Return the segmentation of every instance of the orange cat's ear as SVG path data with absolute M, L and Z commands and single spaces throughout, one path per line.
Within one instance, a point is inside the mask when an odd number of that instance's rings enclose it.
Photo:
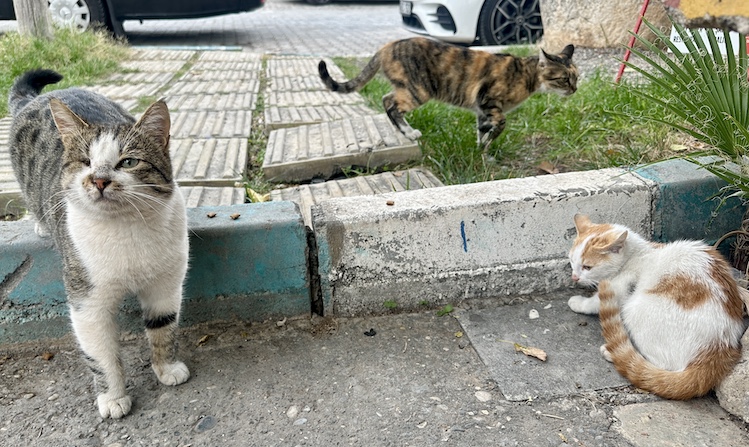
M 593 224 L 590 219 L 587 215 L 579 214 L 579 213 L 574 216 L 574 221 L 578 234 L 582 233 Z
M 628 235 L 628 231 L 624 231 L 619 237 L 605 248 L 605 252 L 616 254 L 621 251 Z
M 574 47 L 572 44 L 568 44 L 561 52 L 560 55 L 564 55 L 567 59 L 571 59 L 573 55 L 574 51 Z

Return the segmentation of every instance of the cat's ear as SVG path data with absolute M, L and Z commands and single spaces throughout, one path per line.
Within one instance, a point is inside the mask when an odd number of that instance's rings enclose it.
M 539 67 L 543 67 L 547 65 L 548 63 L 549 56 L 542 48 L 539 53 Z
M 571 59 L 573 55 L 574 51 L 574 45 L 570 44 L 569 44 L 562 50 L 560 54 L 564 56 L 568 59 Z
M 168 108 L 166 104 L 163 100 L 158 100 L 151 105 L 143 114 L 134 127 L 139 129 L 147 135 L 157 140 L 163 149 L 167 149 L 169 144 L 171 123 Z
M 622 249 L 628 235 L 628 231 L 625 230 L 617 239 L 606 247 L 605 252 L 609 253 L 618 254 Z
M 575 226 L 578 234 L 582 233 L 593 224 L 590 219 L 587 215 L 579 214 L 580 213 L 574 215 L 574 220 Z
M 71 138 L 75 138 L 79 136 L 82 129 L 88 127 L 88 124 L 84 121 L 64 104 L 63 102 L 56 98 L 51 98 L 49 104 L 53 119 L 57 128 L 60 133 L 63 142 L 67 141 Z

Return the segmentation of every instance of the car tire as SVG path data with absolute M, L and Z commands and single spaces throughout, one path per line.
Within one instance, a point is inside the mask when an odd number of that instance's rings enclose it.
M 540 0 L 485 0 L 481 10 L 477 26 L 477 35 L 480 45 L 487 45 L 529 44 L 537 41 L 543 35 L 543 28 L 539 6 Z
M 111 27 L 105 8 L 101 0 L 48 0 L 49 8 L 53 21 L 59 25 L 63 26 L 72 27 L 80 31 L 84 31 L 90 29 L 98 24 L 110 29 Z

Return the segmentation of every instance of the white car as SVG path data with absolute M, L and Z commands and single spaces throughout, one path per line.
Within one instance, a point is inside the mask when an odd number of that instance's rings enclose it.
M 406 29 L 415 33 L 428 35 L 440 40 L 463 44 L 497 45 L 534 43 L 544 33 L 539 6 L 539 0 L 400 0 L 400 12 L 403 19 L 403 25 Z

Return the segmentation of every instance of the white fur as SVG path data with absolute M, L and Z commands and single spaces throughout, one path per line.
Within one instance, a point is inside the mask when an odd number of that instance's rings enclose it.
M 122 299 L 127 295 L 137 295 L 144 309 L 160 314 L 179 313 L 189 248 L 184 200 L 177 187 L 165 203 L 127 196 L 126 191 L 142 191 L 143 187 L 133 184 L 135 179 L 124 171 L 111 169 L 119 160 L 119 147 L 113 136 L 105 135 L 91 145 L 91 169 L 84 169 L 73 182 L 71 195 L 66 200 L 67 230 L 74 247 L 88 274 L 88 281 L 93 286 L 83 306 L 70 308 L 72 324 L 84 352 L 95 360 L 105 374 L 110 389 L 97 397 L 101 417 L 120 418 L 130 411 L 131 402 L 126 393 L 124 379 L 119 353 L 119 334 L 116 318 Z M 170 364 L 153 366 L 159 380 L 168 385 L 176 385 L 189 379 L 189 371 L 182 361 Z M 91 183 L 86 187 L 86 177 L 98 169 L 105 170 L 121 188 L 105 188 L 103 196 Z
M 637 234 L 630 231 L 621 254 L 609 254 L 609 262 L 586 271 L 582 269 L 581 256 L 583 243 L 572 249 L 570 259 L 574 274 L 579 276 L 581 283 L 591 285 L 608 278 L 619 303 L 623 322 L 639 352 L 657 367 L 673 371 L 683 370 L 692 361 L 699 351 L 717 342 L 736 346 L 744 331 L 743 323 L 732 318 L 726 313 L 722 305 L 727 299 L 714 279 L 709 276 L 711 257 L 705 250 L 708 246 L 696 241 L 679 241 L 655 248 Z M 693 309 L 685 309 L 670 299 L 653 294 L 652 290 L 665 277 L 676 274 L 686 275 L 694 280 L 705 284 L 712 292 L 713 298 Z M 598 294 L 590 298 L 574 296 L 567 302 L 573 311 L 581 313 L 591 313 L 598 310 Z M 617 227 L 614 231 L 622 231 L 623 227 Z

